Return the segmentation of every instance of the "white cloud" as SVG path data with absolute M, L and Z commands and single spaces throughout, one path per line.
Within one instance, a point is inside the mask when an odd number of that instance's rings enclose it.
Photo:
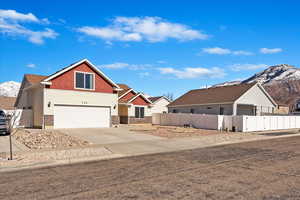
M 120 69 L 125 68 L 129 66 L 129 65 L 130 64 L 117 62 L 112 64 L 99 65 L 100 68 L 115 69 Z
M 214 48 L 204 48 L 203 47 L 202 52 L 210 54 L 225 55 L 231 54 L 234 55 L 253 55 L 253 53 L 248 51 L 239 50 L 235 51 L 233 51 L 229 49 L 217 47 L 212 47 Z
M 131 70 L 143 70 L 148 69 L 152 67 L 152 65 L 148 64 L 131 64 L 119 62 L 114 62 L 116 63 L 108 64 L 101 65 L 97 66 L 100 68 L 113 69 L 123 69 L 125 68 Z
M 222 55 L 229 54 L 232 52 L 228 49 L 218 47 L 214 47 L 212 48 L 203 48 L 202 51 L 209 54 L 215 54 Z
M 44 28 L 44 30 L 34 31 L 20 24 L 27 22 L 43 24 L 48 24 L 50 23 L 48 19 L 47 18 L 41 19 L 39 19 L 31 13 L 25 14 L 19 13 L 14 10 L 0 10 L 0 33 L 10 36 L 19 36 L 24 37 L 29 41 L 36 44 L 43 44 L 45 38 L 49 38 L 53 39 L 57 37 L 59 35 L 55 31 L 49 28 Z
M 142 78 L 149 76 L 150 76 L 150 73 L 148 72 L 142 72 L 138 74 L 140 75 L 139 76 Z
M 0 18 L 5 19 L 9 19 L 19 21 L 39 22 L 39 19 L 31 13 L 25 14 L 19 13 L 14 10 L 6 10 L 0 9 Z
M 167 67 L 169 68 L 158 68 L 161 74 L 169 74 L 175 76 L 176 78 L 183 79 L 190 79 L 207 77 L 210 78 L 218 78 L 223 77 L 226 75 L 224 71 L 221 69 L 216 67 L 210 68 L 200 68 L 202 67 L 195 68 L 189 67 L 185 68 L 182 70 L 178 70 L 171 67 Z
M 168 62 L 163 60 L 158 60 L 157 63 L 162 64 L 166 64 Z
M 158 17 L 117 17 L 112 20 L 112 24 L 105 27 L 98 27 L 84 26 L 77 29 L 78 31 L 87 35 L 97 37 L 107 41 L 143 41 L 145 40 L 151 42 L 161 42 L 166 40 L 170 38 L 175 39 L 182 41 L 201 39 L 203 40 L 209 37 L 201 31 L 192 29 L 185 25 L 176 23 L 172 23 Z
M 36 64 L 30 63 L 26 65 L 27 67 L 31 68 L 35 68 L 37 66 L 35 65 Z
M 251 70 L 264 69 L 269 65 L 263 64 L 233 64 L 235 65 L 231 65 L 230 68 L 234 71 L 240 71 Z
M 266 54 L 272 54 L 282 52 L 282 49 L 280 48 L 272 48 L 274 49 L 268 48 L 261 48 L 260 51 L 261 53 Z
M 232 54 L 235 55 L 248 55 L 246 56 L 250 55 L 253 55 L 253 53 L 248 51 L 238 50 L 240 51 L 233 51 Z

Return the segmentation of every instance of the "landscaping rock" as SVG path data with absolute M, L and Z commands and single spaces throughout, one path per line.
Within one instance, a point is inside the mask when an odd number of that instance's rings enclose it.
M 81 139 L 68 135 L 65 134 L 57 130 L 51 130 L 31 129 L 29 130 L 25 129 L 23 130 L 19 130 L 15 133 L 13 135 L 14 138 L 19 142 L 31 149 L 61 149 L 71 147 L 82 147 L 90 145 L 90 143 Z

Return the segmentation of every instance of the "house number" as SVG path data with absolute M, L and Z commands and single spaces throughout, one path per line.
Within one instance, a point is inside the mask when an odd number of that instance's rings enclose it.
M 82 101 L 82 104 L 88 104 L 88 102 L 86 101 Z

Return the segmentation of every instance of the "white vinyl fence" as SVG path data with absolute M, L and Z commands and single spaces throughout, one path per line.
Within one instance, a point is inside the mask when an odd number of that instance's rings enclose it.
M 152 123 L 155 125 L 178 126 L 190 125 L 195 128 L 209 129 L 220 130 L 226 130 L 244 132 L 259 131 L 276 130 L 289 129 L 300 128 L 300 116 L 238 116 L 216 115 L 193 114 L 177 113 L 169 113 L 167 114 L 153 114 L 152 119 Z

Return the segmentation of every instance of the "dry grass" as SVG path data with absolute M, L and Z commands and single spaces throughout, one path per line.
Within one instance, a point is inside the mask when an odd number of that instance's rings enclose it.
M 199 136 L 215 134 L 220 134 L 224 132 L 213 130 L 200 129 L 192 128 L 188 128 L 172 126 L 165 126 L 146 124 L 138 124 L 136 125 L 130 125 L 131 127 L 130 131 L 134 131 L 143 132 L 151 135 L 158 136 L 168 138 L 184 137 L 188 137 Z

